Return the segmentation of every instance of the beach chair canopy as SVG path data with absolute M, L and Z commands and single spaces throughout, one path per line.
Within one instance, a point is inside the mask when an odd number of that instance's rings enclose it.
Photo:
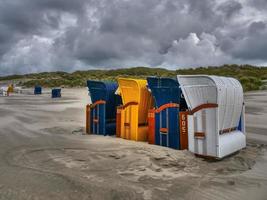
M 123 104 L 126 105 L 127 103 L 134 102 L 138 103 L 138 116 L 139 124 L 143 124 L 147 123 L 147 118 L 148 110 L 152 107 L 153 103 L 151 95 L 147 88 L 147 82 L 146 80 L 136 79 L 123 78 L 119 78 L 118 80 L 119 86 L 118 93 L 121 95 Z
M 158 108 L 163 105 L 169 103 L 175 103 L 180 104 L 181 91 L 179 87 L 179 83 L 174 79 L 170 78 L 150 77 L 148 77 L 147 80 L 148 84 L 148 88 L 150 89 L 155 101 L 155 106 Z
M 97 81 L 89 80 L 88 79 L 87 84 L 89 90 L 89 94 L 91 98 L 92 103 L 94 103 L 100 100 L 104 100 L 106 103 L 106 116 L 108 119 L 113 118 L 115 118 L 116 114 L 116 106 L 121 103 L 120 97 L 117 97 L 119 96 L 115 94 L 116 89 L 118 88 L 118 84 L 114 82 L 109 82 Z
M 190 75 L 186 76 L 182 75 L 177 77 L 179 82 L 181 86 L 182 91 L 190 111 L 197 107 L 209 103 L 218 104 L 218 111 L 217 115 L 218 119 L 214 119 L 215 121 L 214 123 L 218 122 L 217 130 L 223 130 L 232 127 L 238 127 L 242 110 L 244 100 L 243 97 L 243 91 L 242 86 L 239 81 L 233 78 L 225 77 L 214 76 L 198 75 Z

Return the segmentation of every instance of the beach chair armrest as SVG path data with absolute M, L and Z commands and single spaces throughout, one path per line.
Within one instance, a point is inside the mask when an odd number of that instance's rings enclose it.
M 118 106 L 118 109 L 122 109 L 123 110 L 130 106 L 134 105 L 138 105 L 138 102 L 129 102 L 124 105 Z
M 196 107 L 189 112 L 190 115 L 192 115 L 197 112 L 203 109 L 213 108 L 217 108 L 218 106 L 218 104 L 212 103 L 205 103 L 207 104 L 202 104 Z
M 98 100 L 100 101 L 97 101 L 89 106 L 91 107 L 89 108 L 94 109 L 97 105 L 106 104 L 106 101 L 102 100 Z
M 155 113 L 159 113 L 168 108 L 179 108 L 180 105 L 176 103 L 167 103 L 169 104 L 165 104 L 154 110 Z

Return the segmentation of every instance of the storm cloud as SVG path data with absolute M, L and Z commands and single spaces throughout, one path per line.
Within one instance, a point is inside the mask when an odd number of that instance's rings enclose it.
M 267 2 L 263 0 L 180 0 L 176 1 L 170 0 L 70 0 L 43 0 L 39 1 L 33 0 L 0 0 L 0 75 L 18 73 L 26 73 L 57 70 L 70 71 L 96 68 L 100 69 L 139 66 L 164 67 L 173 69 L 191 67 L 228 64 L 233 63 L 263 65 L 267 64 Z

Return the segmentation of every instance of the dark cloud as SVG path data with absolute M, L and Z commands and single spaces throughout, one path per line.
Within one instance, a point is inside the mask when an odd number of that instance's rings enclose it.
M 249 30 L 249 34 L 252 35 L 264 33 L 266 29 L 266 24 L 264 22 L 260 21 L 261 22 L 255 22 L 251 23 L 248 30 Z
M 248 0 L 249 5 L 254 7 L 260 10 L 265 11 L 266 11 L 267 7 L 267 1 L 265 0 Z
M 65 34 L 64 42 L 59 44 L 65 46 L 65 49 L 71 51 L 77 59 L 82 60 L 89 65 L 93 65 L 97 66 L 102 65 L 113 67 L 114 66 L 132 66 L 136 64 L 160 65 L 165 62 L 164 54 L 168 53 L 168 49 L 171 48 L 173 41 L 182 38 L 187 38 L 190 33 L 200 34 L 204 32 L 210 32 L 220 24 L 220 18 L 216 16 L 209 1 L 203 1 L 203 3 L 189 2 L 188 1 L 172 2 L 174 1 L 150 0 L 145 1 L 140 0 L 136 1 L 110 1 L 110 3 L 105 3 L 101 9 L 95 8 L 95 11 L 98 24 L 94 26 L 94 22 L 82 21 Z M 205 21 L 205 23 L 200 23 L 200 21 Z M 75 41 L 70 44 L 69 41 Z
M 218 7 L 218 10 L 223 12 L 224 15 L 228 18 L 232 17 L 233 16 L 238 13 L 239 13 L 239 12 L 242 8 L 242 4 L 240 2 L 236 1 L 227 1 L 223 3 Z
M 266 23 L 259 21 L 261 22 L 254 22 L 249 25 L 248 30 L 247 36 L 238 41 L 235 41 L 236 45 L 236 49 L 234 47 L 232 52 L 234 56 L 244 60 L 266 60 L 267 56 L 267 32 Z
M 100 0 L 96 1 L 86 0 L 23 0 L 0 0 L 0 66 L 1 74 L 59 70 L 71 71 L 77 69 L 83 69 L 105 67 L 126 67 L 139 65 L 154 66 L 162 66 L 172 68 L 205 65 L 218 65 L 226 63 L 253 63 L 257 64 L 266 63 L 267 58 L 265 54 L 267 47 L 266 28 L 267 16 L 262 8 L 267 8 L 266 0 L 249 0 L 245 1 L 237 0 L 181 0 L 177 1 L 169 0 Z

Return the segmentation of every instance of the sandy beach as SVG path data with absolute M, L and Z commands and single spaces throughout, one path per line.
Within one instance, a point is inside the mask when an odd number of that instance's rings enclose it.
M 141 142 L 128 141 L 118 138 L 84 134 L 85 118 L 85 106 L 88 101 L 87 88 L 82 89 L 63 89 L 61 99 L 51 99 L 49 93 L 38 96 L 27 94 L 13 94 L 9 97 L 0 97 L 0 200 L 15 199 L 36 200 L 55 199 L 66 200 L 73 199 L 77 200 L 90 199 L 96 200 L 109 199 L 125 199 L 163 200 L 168 199 L 187 200 L 191 199 L 206 200 L 267 200 L 267 91 L 250 92 L 245 94 L 246 114 L 247 148 L 219 161 L 204 160 L 196 157 L 188 151 L 178 151 Z

